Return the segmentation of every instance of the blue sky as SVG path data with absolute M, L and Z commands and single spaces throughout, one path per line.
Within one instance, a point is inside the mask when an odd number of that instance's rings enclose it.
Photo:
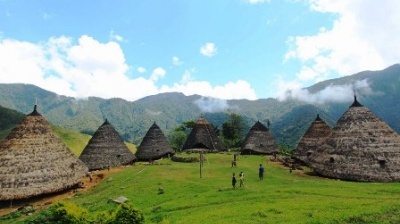
M 396 37 L 400 35 L 400 1 L 392 0 L 379 1 L 369 0 L 362 1 L 356 0 L 343 1 L 327 0 L 191 0 L 62 1 L 41 0 L 37 1 L 0 0 L 0 83 L 30 83 L 59 94 L 81 98 L 92 96 L 107 98 L 117 97 L 132 100 L 159 93 L 177 91 L 188 95 L 195 94 L 224 99 L 256 99 L 272 97 L 282 99 L 290 96 L 294 97 L 313 98 L 303 88 L 323 80 L 349 75 L 366 70 L 380 70 L 400 61 L 400 44 Z M 335 88 L 323 93 L 335 94 Z

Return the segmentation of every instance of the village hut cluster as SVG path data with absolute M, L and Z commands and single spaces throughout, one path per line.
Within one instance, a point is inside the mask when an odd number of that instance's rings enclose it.
M 57 192 L 71 188 L 79 184 L 81 179 L 91 171 L 132 164 L 136 161 L 152 161 L 171 156 L 175 153 L 159 126 L 154 122 L 145 135 L 135 155 L 129 150 L 118 133 L 107 119 L 94 134 L 78 158 L 69 150 L 53 132 L 49 124 L 37 110 L 35 105 L 33 112 L 27 115 L 23 121 L 13 129 L 7 137 L 0 144 L 0 201 L 23 199 L 45 194 Z M 318 174 L 326 177 L 357 181 L 383 182 L 400 181 L 400 136 L 383 121 L 369 110 L 358 102 L 355 96 L 354 102 L 338 121 L 335 127 L 331 128 L 318 115 L 303 136 L 292 156 L 295 160 L 310 167 Z M 208 153 L 223 152 L 227 150 L 211 125 L 205 118 L 201 117 L 195 124 L 182 148 L 183 152 L 193 152 Z M 269 121 L 267 127 L 258 120 L 250 129 L 240 149 L 241 154 L 266 155 L 276 155 L 278 151 L 278 146 L 270 132 Z
M 365 107 L 354 96 L 354 102 L 341 117 L 332 129 L 318 116 L 304 135 L 293 154 L 294 158 L 306 164 L 314 170 L 319 175 L 331 178 L 355 181 L 370 182 L 391 182 L 400 180 L 400 136 L 375 114 Z
M 94 134 L 78 159 L 69 149 L 54 133 L 50 125 L 45 119 L 37 110 L 37 106 L 35 105 L 33 112 L 27 115 L 20 124 L 18 124 L 0 144 L 0 201 L 8 201 L 25 199 L 46 194 L 54 193 L 73 188 L 79 185 L 83 177 L 87 176 L 89 171 L 106 169 L 131 164 L 138 160 L 153 160 L 174 153 L 163 133 L 155 123 L 150 128 L 139 147 L 137 157 L 129 150 L 116 130 L 107 119 L 105 121 Z
M 53 193 L 69 189 L 78 185 L 83 177 L 87 176 L 90 171 L 101 170 L 131 164 L 137 161 L 145 161 L 149 162 L 173 155 L 175 153 L 161 129 L 155 122 L 149 129 L 134 154 L 130 151 L 116 130 L 107 119 L 96 131 L 78 158 L 66 146 L 55 134 L 46 120 L 37 110 L 36 104 L 33 112 L 27 115 L 23 121 L 13 129 L 9 135 L 0 144 L 0 201 L 24 199 L 45 194 Z M 227 150 L 223 143 L 216 133 L 212 126 L 205 118 L 201 117 L 195 124 L 182 148 L 186 152 L 196 152 L 209 153 L 222 152 Z M 243 153 L 252 154 L 270 154 L 277 151 L 277 145 L 267 127 L 257 122 L 250 131 L 242 148 Z

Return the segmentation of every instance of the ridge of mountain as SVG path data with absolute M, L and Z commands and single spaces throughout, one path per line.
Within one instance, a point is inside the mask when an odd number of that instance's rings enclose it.
M 13 127 L 17 124 L 21 122 L 25 116 L 25 115 L 19 112 L 18 111 L 3 107 L 0 104 L 0 139 L 2 139 L 6 137 L 10 132 Z
M 329 125 L 333 126 L 337 120 L 348 108 L 351 102 L 330 102 L 322 104 L 314 104 L 291 98 L 281 101 L 272 98 L 253 100 L 224 100 L 196 95 L 187 96 L 178 92 L 163 93 L 145 97 L 135 101 L 128 101 L 119 98 L 105 99 L 90 96 L 86 99 L 80 99 L 59 95 L 30 84 L 0 84 L 0 105 L 26 114 L 32 111 L 33 106 L 37 99 L 40 112 L 52 124 L 83 133 L 92 134 L 107 119 L 111 122 L 124 140 L 138 144 L 149 128 L 155 121 L 166 134 L 185 121 L 198 119 L 201 115 L 215 125 L 221 126 L 232 111 L 241 115 L 249 128 L 258 120 L 264 124 L 270 119 L 272 133 L 280 144 L 295 146 L 318 112 Z M 353 75 L 321 82 L 306 88 L 311 94 L 319 93 L 329 86 L 352 85 L 358 81 L 364 81 L 369 85 L 366 92 L 356 93 L 362 104 L 366 106 L 390 125 L 395 131 L 400 132 L 400 106 L 397 102 L 400 98 L 400 65 L 396 64 L 380 71 L 365 71 Z

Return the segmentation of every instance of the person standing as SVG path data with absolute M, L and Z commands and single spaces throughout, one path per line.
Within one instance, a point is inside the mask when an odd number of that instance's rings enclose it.
M 236 189 L 236 185 L 237 179 L 236 181 L 235 173 L 233 173 L 232 178 L 232 186 L 235 190 Z
M 241 171 L 239 175 L 240 183 L 240 187 L 244 187 L 244 173 L 242 172 Z
M 259 166 L 259 179 L 262 180 L 263 180 L 264 172 L 264 168 L 261 163 Z

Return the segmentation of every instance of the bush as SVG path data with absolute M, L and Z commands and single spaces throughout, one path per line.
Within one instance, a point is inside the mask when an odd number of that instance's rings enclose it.
M 90 214 L 87 210 L 72 203 L 65 202 L 63 203 L 58 203 L 52 206 L 47 209 L 40 212 L 35 216 L 27 220 L 26 223 L 33 224 L 86 224 L 90 223 Z
M 98 213 L 96 217 L 90 215 L 90 214 L 87 210 L 72 203 L 58 203 L 52 206 L 47 209 L 40 212 L 36 215 L 28 219 L 27 219 L 25 223 L 32 224 L 90 224 L 94 223 L 99 224 L 140 224 L 144 223 L 144 216 L 141 211 L 135 209 L 132 205 L 126 204 L 120 204 L 113 213 L 105 211 Z
M 115 215 L 113 221 L 109 223 L 112 224 L 141 224 L 145 222 L 144 216 L 142 212 L 134 208 L 132 205 L 128 204 L 122 204 L 120 205 L 119 205 L 115 213 Z

